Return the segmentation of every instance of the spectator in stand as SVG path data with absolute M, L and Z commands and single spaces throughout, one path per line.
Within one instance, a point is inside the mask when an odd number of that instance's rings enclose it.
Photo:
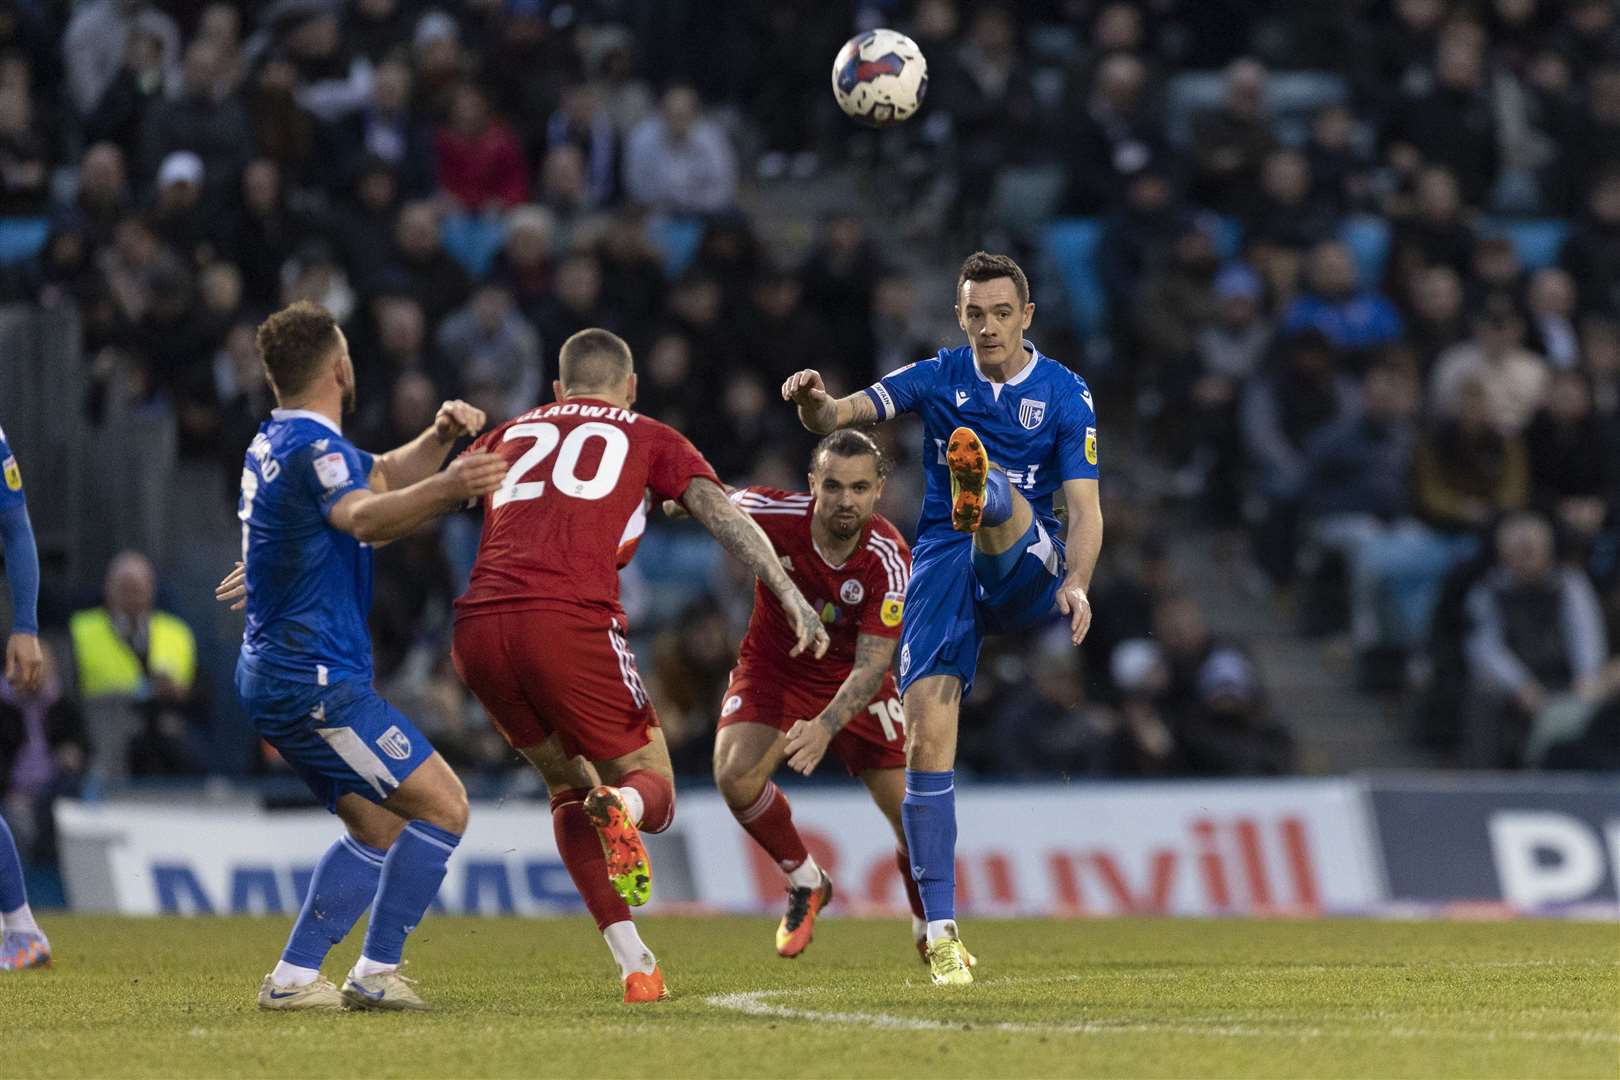
M 1565 11 L 1565 25 L 1554 40 L 1559 50 L 1570 58 L 1577 72 L 1584 75 L 1589 70 L 1612 61 L 1620 52 L 1620 22 L 1611 0 L 1571 0 Z
M 1157 120 L 1147 105 L 1147 68 L 1136 55 L 1116 53 L 1105 58 L 1097 66 L 1091 89 L 1076 131 L 1059 143 L 1070 177 L 1063 205 L 1066 213 L 1096 215 L 1116 208 L 1130 178 L 1164 152 L 1163 141 Z
M 1586 80 L 1585 111 L 1575 122 L 1577 128 L 1568 134 L 1570 167 L 1577 190 L 1585 190 L 1598 179 L 1601 171 L 1620 166 L 1620 51 L 1611 55 L 1602 67 L 1595 68 Z
M 1336 217 L 1367 208 L 1373 191 L 1373 165 L 1359 146 L 1356 129 L 1356 117 L 1347 106 L 1333 105 L 1320 110 L 1312 117 L 1310 137 L 1306 150 L 1312 184 L 1312 197 Z
M 824 321 L 824 348 L 828 357 L 841 367 L 852 364 L 865 367 L 871 354 L 871 300 L 874 283 L 886 264 L 878 244 L 870 237 L 863 217 L 844 211 L 824 217 L 820 236 L 802 270 L 808 306 Z
M 1580 362 L 1580 346 L 1575 318 L 1578 298 L 1576 282 L 1568 272 L 1558 267 L 1543 267 L 1531 275 L 1527 299 L 1532 347 L 1546 358 L 1552 368 L 1562 371 L 1577 369 Z
M 359 162 L 346 191 L 327 216 L 326 228 L 341 254 L 348 277 L 363 292 L 373 291 L 383 276 L 392 252 L 392 236 L 400 205 L 399 177 L 396 167 L 381 157 L 368 155 Z
M 413 34 L 414 79 L 412 83 L 412 113 L 428 124 L 436 125 L 448 117 L 451 94 L 464 78 L 474 59 L 462 45 L 459 26 L 455 18 L 441 10 L 433 9 L 422 14 L 416 23 Z M 523 72 L 531 77 L 536 73 L 530 69 Z
M 565 88 L 560 106 L 546 122 L 544 146 L 548 150 L 565 145 L 577 148 L 583 160 L 588 206 L 595 207 L 604 206 L 615 196 L 618 182 L 618 142 L 611 115 L 596 84 L 581 83 Z
M 1004 696 L 994 708 L 989 766 L 1000 776 L 1034 778 L 1057 771 L 1065 776 L 1106 777 L 1124 772 L 1130 750 L 1123 727 L 1110 709 L 1087 701 L 1077 653 L 1066 636 L 1040 635 L 1027 665 L 1031 694 Z
M 371 307 L 377 333 L 376 380 L 380 385 L 390 387 L 404 372 L 424 373 L 438 385 L 447 388 L 454 387 L 454 372 L 450 361 L 433 351 L 422 306 L 408 290 L 399 290 L 375 299 Z
M 426 201 L 408 203 L 401 209 L 394 233 L 395 247 L 391 268 L 402 273 L 404 286 L 420 300 L 430 328 L 435 327 L 445 315 L 465 301 L 470 291 L 468 275 L 462 265 L 446 252 L 441 241 L 441 217 L 434 204 Z
M 313 223 L 289 206 L 282 173 L 278 165 L 268 159 L 255 159 L 241 173 L 235 211 L 228 219 L 229 229 L 221 228 L 222 244 L 242 270 L 244 295 L 247 303 L 257 310 L 268 311 L 281 306 L 282 271 L 286 262 L 311 234 Z
M 1474 259 L 1475 241 L 1473 231 L 1464 219 L 1461 195 L 1456 176 L 1444 166 L 1427 166 L 1418 174 L 1416 213 L 1396 226 L 1392 243 L 1391 255 L 1397 280 L 1410 277 L 1424 269 L 1437 266 L 1447 267 L 1460 274 L 1467 273 Z
M 1022 61 L 1014 11 L 998 3 L 981 3 L 973 8 L 965 40 L 955 53 L 961 75 L 952 109 L 957 157 L 959 162 L 957 212 L 970 232 L 981 224 L 976 216 L 989 206 L 996 170 L 1021 157 L 1038 137 L 1036 99 L 1028 65 Z
M 1403 97 L 1432 80 L 1432 62 L 1441 27 L 1448 12 L 1448 0 L 1396 0 L 1392 5 L 1394 19 L 1356 19 L 1358 42 L 1349 59 L 1357 99 L 1381 127 L 1398 111 Z
M 1417 93 L 1408 94 L 1386 132 L 1386 144 L 1404 144 L 1415 150 L 1426 162 L 1446 167 L 1457 178 L 1464 202 L 1471 206 L 1483 205 L 1496 180 L 1499 158 L 1496 125 L 1486 71 L 1483 38 L 1474 25 L 1460 22 L 1447 25 L 1438 42 L 1432 83 Z
M 364 107 L 371 95 L 372 64 L 367 59 L 354 53 L 351 42 L 345 37 L 339 15 L 339 4 L 285 5 L 270 27 L 276 46 L 296 70 L 297 104 L 324 123 L 334 123 Z
M 49 174 L 46 142 L 34 116 L 34 102 L 26 83 L 14 82 L 0 86 L 0 216 L 39 216 L 49 207 Z
M 1457 416 L 1463 386 L 1472 382 L 1485 386 L 1493 422 L 1505 435 L 1521 434 L 1544 399 L 1550 371 L 1543 359 L 1524 347 L 1525 323 L 1512 297 L 1504 293 L 1491 294 L 1474 320 L 1474 336 L 1448 349 L 1438 358 L 1431 376 L 1429 394 L 1431 407 L 1439 416 Z
M 601 263 L 595 255 L 587 251 L 575 251 L 558 263 L 553 294 L 543 306 L 536 324 L 543 345 L 545 357 L 544 370 L 557 372 L 558 356 L 562 343 L 579 330 L 594 326 L 613 327 L 618 320 L 605 304 Z
M 180 45 L 176 36 L 172 53 L 166 57 L 163 35 L 150 24 L 150 17 L 168 18 L 149 11 L 128 33 L 121 67 L 96 100 L 83 113 L 81 133 L 87 142 L 111 142 L 129 159 L 139 161 L 141 152 L 143 127 L 146 117 L 163 94 L 170 68 L 177 66 Z
M 779 382 L 799 369 L 816 366 L 824 353 L 819 338 L 820 323 L 803 306 L 803 285 L 797 275 L 783 269 L 767 269 L 756 277 L 749 293 L 749 303 L 741 318 L 740 346 L 743 354 L 768 377 L 780 376 Z
M 63 36 L 62 53 L 67 75 L 67 89 L 80 115 L 87 115 L 97 108 L 107 91 L 129 65 L 132 37 L 147 36 L 156 44 L 156 58 L 149 68 L 143 64 L 143 70 L 153 70 L 155 82 L 162 83 L 167 71 L 178 65 L 182 43 L 175 21 L 151 4 L 136 0 L 93 0 L 77 6 Z
M 1157 643 L 1145 637 L 1124 640 L 1111 654 L 1111 679 L 1119 694 L 1118 712 L 1120 723 L 1116 776 L 1161 776 L 1177 771 L 1181 765 L 1179 747 L 1165 711 L 1165 702 L 1170 686 L 1170 668 L 1164 653 Z
M 82 221 L 88 242 L 97 247 L 110 242 L 118 221 L 128 212 L 131 202 L 124 156 L 116 144 L 99 141 L 87 149 L 80 163 L 78 191 L 73 204 Z
M 1190 474 L 1192 489 L 1202 491 L 1205 510 L 1214 522 L 1227 525 L 1237 522 L 1243 493 L 1243 449 L 1238 425 L 1239 406 L 1245 385 L 1259 373 L 1272 345 L 1274 327 L 1263 311 L 1264 287 L 1258 275 L 1244 263 L 1231 263 L 1214 280 L 1215 318 L 1197 332 L 1196 341 L 1197 362 L 1183 400 L 1172 401 L 1169 413 L 1186 421 L 1191 448 Z
M 918 287 L 914 279 L 903 271 L 886 271 L 875 283 L 871 301 L 874 378 L 880 377 L 930 354 L 933 347 L 920 318 Z
M 1297 334 L 1312 329 L 1324 336 L 1334 348 L 1350 353 L 1363 354 L 1399 339 L 1404 329 L 1400 314 L 1387 298 L 1360 285 L 1354 256 L 1348 246 L 1338 240 L 1326 240 L 1316 245 L 1309 254 L 1308 290 L 1290 305 L 1282 315 L 1280 329 L 1284 334 Z
M 1205 228 L 1194 224 L 1176 238 L 1166 257 L 1144 275 L 1138 286 L 1132 326 L 1132 352 L 1138 368 L 1139 386 L 1168 389 L 1173 378 L 1191 369 L 1201 330 L 1215 322 L 1218 314 L 1214 284 L 1219 265 L 1212 238 Z
M 463 83 L 452 92 L 448 123 L 438 128 L 434 135 L 438 187 L 454 197 L 465 211 L 480 212 L 493 209 L 503 210 L 527 200 L 528 190 L 525 161 L 515 132 L 503 119 L 491 115 L 486 93 L 474 83 Z
M 210 261 L 214 250 L 211 225 L 203 204 L 204 168 L 200 158 L 189 151 L 176 151 L 165 158 L 157 173 L 155 198 L 151 213 L 152 225 L 164 243 L 179 253 L 193 266 L 200 266 Z
M 677 214 L 712 213 L 730 208 L 735 203 L 737 164 L 729 140 L 716 122 L 703 116 L 697 92 L 688 85 L 675 85 L 665 93 L 659 112 L 642 121 L 627 138 L 623 179 L 630 199 L 657 209 Z
M 1598 416 L 1594 413 L 1590 383 L 1580 371 L 1562 371 L 1552 375 L 1545 403 L 1526 431 L 1532 506 L 1552 520 L 1573 542 L 1575 551 L 1587 552 L 1610 511 L 1606 499 L 1620 486 L 1620 466 Z
M 601 268 L 604 295 L 615 298 L 615 312 L 627 340 L 638 351 L 649 342 L 664 307 L 667 285 L 662 254 L 649 237 L 645 209 L 626 207 L 610 216 L 595 245 Z
M 1305 154 L 1293 148 L 1282 148 L 1268 153 L 1262 163 L 1259 194 L 1248 208 L 1247 233 L 1251 240 L 1298 251 L 1302 251 L 1331 236 L 1336 226 L 1334 215 L 1325 207 L 1315 201 L 1309 162 Z
M 359 171 L 361 159 L 374 158 L 393 166 L 399 189 L 407 198 L 419 198 L 432 193 L 436 184 L 433 135 L 412 110 L 412 72 L 407 63 L 396 59 L 381 63 L 373 74 L 369 104 L 326 129 L 330 161 L 344 163 L 344 168 Z
M 563 239 L 561 246 L 571 246 L 572 237 L 586 226 L 595 208 L 590 188 L 585 156 L 576 145 L 564 143 L 551 148 L 546 152 L 539 171 L 540 189 L 536 197 L 553 215 L 556 228 Z
M 143 176 L 154 177 L 163 160 L 175 150 L 189 150 L 201 157 L 212 195 L 223 192 L 234 177 L 238 176 L 254 147 L 247 113 L 239 99 L 222 86 L 228 61 L 216 44 L 198 39 L 187 46 L 179 93 L 174 98 L 155 103 L 147 116 L 143 131 Z
M 202 771 L 187 743 L 186 720 L 196 700 L 197 646 L 192 630 L 179 617 L 155 608 L 156 576 L 150 560 L 138 552 L 126 551 L 114 557 L 106 573 L 104 606 L 75 612 L 69 622 L 79 697 L 85 701 L 111 700 L 130 705 L 142 721 L 141 730 L 124 746 L 106 744 L 106 753 L 128 758 L 128 770 L 135 775 L 193 774 Z M 107 742 L 91 732 L 98 745 Z
M 1164 161 L 1150 160 L 1131 176 L 1125 186 L 1123 204 L 1105 220 L 1097 254 L 1097 271 L 1115 308 L 1114 326 L 1127 326 L 1126 317 L 1144 274 L 1166 256 L 1177 239 L 1202 224 L 1179 197 Z
M 1238 649 L 1226 646 L 1214 648 L 1196 673 L 1197 700 L 1178 726 L 1177 739 L 1186 772 L 1193 775 L 1220 776 L 1280 775 L 1291 771 L 1294 763 L 1293 739 L 1289 731 L 1270 715 L 1254 663 Z
M 497 254 L 490 278 L 505 287 L 530 324 L 536 324 L 545 301 L 550 296 L 553 276 L 552 253 L 554 249 L 555 220 L 550 211 L 542 206 L 528 204 L 511 209 L 506 215 L 502 250 Z
M 38 689 L 24 693 L 0 676 L 0 803 L 19 838 L 19 849 L 29 853 L 33 862 L 50 865 L 56 862 L 55 830 L 53 808 L 56 798 L 79 798 L 90 757 L 90 745 L 81 711 L 62 682 L 53 648 L 42 640 L 41 651 L 44 664 Z M 29 827 L 20 830 L 15 826 L 25 819 Z
M 1561 265 L 1571 273 L 1579 288 L 1581 310 L 1602 313 L 1612 318 L 1620 317 L 1620 164 L 1600 175 L 1592 185 L 1586 204 L 1586 214 L 1574 227 L 1561 252 Z
M 1462 280 L 1457 271 L 1443 265 L 1424 268 L 1409 278 L 1407 332 L 1404 338 L 1415 350 L 1422 371 L 1429 371 L 1444 352 L 1464 339 L 1469 331 Z
M 1539 713 L 1557 696 L 1568 694 L 1594 696 L 1608 647 L 1600 608 L 1589 579 L 1578 569 L 1557 566 L 1552 527 L 1537 514 L 1518 514 L 1505 519 L 1495 533 L 1497 564 L 1469 593 L 1466 603 L 1473 627 L 1466 646 L 1472 692 L 1465 725 L 1463 752 L 1465 765 L 1492 768 L 1523 765 L 1524 748 Z
M 1269 75 L 1265 67 L 1257 61 L 1246 57 L 1232 62 L 1224 72 L 1223 105 L 1194 119 L 1193 136 L 1194 172 L 1190 194 L 1194 202 L 1225 214 L 1243 216 L 1250 211 L 1266 157 L 1277 145 L 1267 102 Z
M 253 133 L 254 144 L 263 156 L 278 163 L 288 174 L 301 180 L 314 180 L 313 172 L 320 166 L 317 159 L 319 127 L 316 118 L 299 104 L 296 93 L 298 72 L 291 62 L 279 57 L 272 57 L 260 67 L 250 89 L 245 92 L 245 103 Z
M 439 354 L 453 358 L 457 368 L 459 392 L 466 400 L 485 411 L 493 425 L 534 407 L 541 402 L 545 376 L 541 364 L 541 343 L 536 330 L 515 307 L 511 293 L 499 285 L 480 285 L 466 305 L 450 314 L 439 327 L 436 340 Z
M 350 8 L 343 30 L 343 37 L 357 56 L 365 58 L 379 68 L 403 48 L 408 47 L 412 33 L 412 10 L 416 5 L 402 0 L 357 0 Z

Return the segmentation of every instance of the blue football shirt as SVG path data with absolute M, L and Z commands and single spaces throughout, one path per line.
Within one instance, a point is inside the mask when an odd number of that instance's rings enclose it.
M 8 444 L 3 429 L 0 429 L 0 512 L 26 503 L 22 477 L 19 465 Z
M 993 463 L 1006 470 L 1009 482 L 1021 492 L 1053 536 L 1060 536 L 1051 498 L 1066 480 L 1098 477 L 1095 411 L 1085 380 L 1060 363 L 1043 355 L 1027 341 L 1023 343 L 1032 359 L 1014 379 L 995 384 L 978 369 L 970 346 L 939 350 L 937 355 L 894 371 L 866 390 L 882 421 L 912 411 L 923 419 L 925 494 L 917 529 L 917 548 L 950 540 L 968 542 L 971 537 L 952 529 L 950 481 L 944 446 L 955 427 L 968 426 L 980 436 Z
M 349 492 L 367 487 L 374 458 L 353 446 L 327 418 L 312 412 L 276 409 L 260 428 L 245 456 L 238 516 L 242 523 L 247 592 L 246 620 L 240 663 L 256 673 L 323 685 L 372 676 L 371 645 L 367 624 L 372 588 L 372 548 L 331 526 L 326 518 L 335 504 Z

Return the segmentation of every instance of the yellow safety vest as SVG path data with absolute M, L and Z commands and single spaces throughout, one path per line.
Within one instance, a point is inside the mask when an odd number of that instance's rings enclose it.
M 80 692 L 85 697 L 136 693 L 146 676 L 135 653 L 116 631 L 109 613 L 104 607 L 76 612 L 69 621 Z M 180 687 L 189 688 L 194 680 L 196 665 L 195 637 L 189 627 L 177 617 L 162 611 L 153 611 L 149 617 L 147 666 L 150 673 L 165 675 Z

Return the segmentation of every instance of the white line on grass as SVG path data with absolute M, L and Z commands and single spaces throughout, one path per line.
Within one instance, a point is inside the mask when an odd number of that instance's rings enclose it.
M 1380 1038 L 1601 1043 L 1620 1043 L 1620 1033 L 1591 1030 L 1552 1031 L 1436 1029 L 1404 1028 L 1346 1028 L 1257 1026 L 1223 1017 L 1208 1023 L 1089 1020 L 1055 1023 L 1026 1023 L 1007 1021 L 981 1023 L 935 1020 L 884 1013 L 801 1009 L 773 1003 L 767 999 L 806 991 L 759 990 L 707 996 L 704 1001 L 711 1006 L 750 1015 L 891 1030 L 920 1031 L 989 1031 L 1042 1034 L 1163 1034 L 1308 1040 L 1322 1038 Z M 1000 986 L 1016 980 L 997 980 Z

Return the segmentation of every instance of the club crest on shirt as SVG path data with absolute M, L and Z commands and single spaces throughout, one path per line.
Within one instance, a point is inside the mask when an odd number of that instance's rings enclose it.
M 846 605 L 858 605 L 864 598 L 864 587 L 858 579 L 849 579 L 842 583 L 840 591 L 840 598 Z
M 903 594 L 890 593 L 886 595 L 880 610 L 880 616 L 882 624 L 891 628 L 899 626 L 903 618 L 904 602 Z
M 1046 401 L 1027 399 L 1020 402 L 1019 415 L 1019 421 L 1025 429 L 1033 430 L 1039 426 L 1043 421 L 1046 409 Z
M 738 711 L 742 705 L 742 698 L 738 695 L 733 695 L 726 700 L 723 706 L 721 713 L 722 717 L 728 716 Z
M 911 665 L 911 657 L 909 644 L 903 644 L 901 649 L 900 668 L 900 674 L 903 679 L 906 676 Z
M 3 463 L 3 471 L 5 484 L 8 489 L 15 492 L 22 490 L 22 479 L 19 467 L 15 456 L 7 456 Z
M 1087 427 L 1084 448 L 1087 462 L 1092 465 L 1096 465 L 1098 461 L 1097 439 L 1095 427 Z
M 377 744 L 384 754 L 395 760 L 404 761 L 410 757 L 412 747 L 409 739 L 400 729 L 397 725 L 393 725 L 377 739 Z

